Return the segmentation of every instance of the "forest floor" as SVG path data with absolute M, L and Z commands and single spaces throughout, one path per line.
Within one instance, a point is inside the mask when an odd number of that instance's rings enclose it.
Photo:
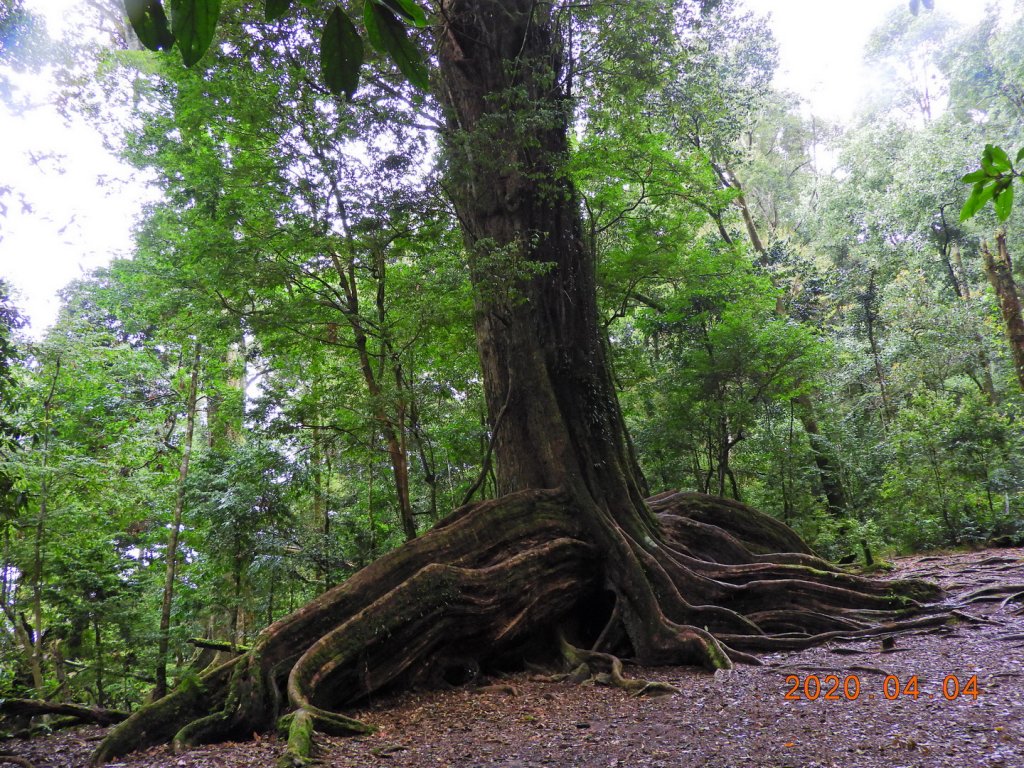
M 672 682 L 682 693 L 656 698 L 633 698 L 621 690 L 544 682 L 527 673 L 492 681 L 488 688 L 406 693 L 375 701 L 352 714 L 380 727 L 373 736 L 346 739 L 318 737 L 320 762 L 328 768 L 475 768 L 610 767 L 635 768 L 827 768 L 1024 767 L 1024 606 L 1001 599 L 962 606 L 963 615 L 947 626 L 898 636 L 894 642 L 844 641 L 801 652 L 763 656 L 764 665 L 713 674 L 690 668 L 630 669 L 631 675 Z M 980 589 L 999 584 L 1024 585 L 1024 548 L 901 558 L 891 576 L 916 576 L 939 581 L 954 604 Z M 250 742 L 210 745 L 174 757 L 165 746 L 132 755 L 110 765 L 122 768 L 264 768 L 274 764 L 284 745 L 266 736 Z M 11 740 L 0 746 L 32 760 L 36 768 L 79 768 L 102 735 L 102 728 L 83 728 L 29 741 Z

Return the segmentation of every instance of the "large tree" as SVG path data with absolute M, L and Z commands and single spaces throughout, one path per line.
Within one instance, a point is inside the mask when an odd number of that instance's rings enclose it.
M 601 34 L 597 8 L 526 0 L 442 0 L 432 29 L 438 63 L 432 87 L 447 120 L 443 141 L 448 189 L 462 228 L 475 297 L 475 328 L 492 433 L 500 498 L 463 506 L 433 528 L 265 630 L 249 651 L 145 707 L 106 737 L 94 762 L 171 737 L 177 746 L 270 728 L 281 713 L 288 712 L 290 761 L 308 752 L 312 729 L 355 733 L 367 727 L 334 711 L 386 686 L 463 680 L 490 665 L 518 664 L 525 656 L 558 654 L 560 634 L 585 651 L 562 650 L 596 664 L 623 652 L 647 664 L 687 663 L 719 668 L 756 660 L 751 652 L 805 647 L 829 638 L 892 631 L 901 624 L 877 625 L 921 611 L 919 600 L 935 596 L 935 589 L 917 582 L 874 582 L 840 572 L 819 559 L 785 526 L 740 504 L 689 494 L 666 494 L 647 500 L 614 389 L 596 299 L 595 259 L 582 234 L 579 199 L 567 172 L 572 104 L 574 34 Z M 689 4 L 674 10 L 642 3 L 666 42 Z M 378 7 L 407 7 L 395 0 Z

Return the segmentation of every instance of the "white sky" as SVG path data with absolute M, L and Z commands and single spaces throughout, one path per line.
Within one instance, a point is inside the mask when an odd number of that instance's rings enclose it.
M 108 263 L 113 256 L 131 252 L 131 228 L 143 200 L 152 196 L 143 187 L 120 182 L 131 177 L 133 170 L 120 164 L 105 150 L 97 130 L 82 120 L 68 125 L 52 105 L 53 77 L 9 74 L 18 89 L 17 97 L 29 100 L 33 107 L 21 115 L 13 115 L 0 104 L 0 186 L 13 186 L 14 192 L 1 200 L 7 207 L 7 217 L 0 217 L 0 274 L 7 278 L 19 293 L 15 301 L 31 319 L 33 335 L 38 337 L 55 318 L 59 305 L 56 292 L 72 279 L 93 268 Z M 79 0 L 28 0 L 25 6 L 44 15 L 52 38 L 75 30 L 72 8 Z
M 20 293 L 18 303 L 31 318 L 33 335 L 38 337 L 55 318 L 59 304 L 55 293 L 73 277 L 131 251 L 131 229 L 142 203 L 150 194 L 138 185 L 110 184 L 97 186 L 100 177 L 127 179 L 133 173 L 107 154 L 96 131 L 85 123 L 66 124 L 49 104 L 52 83 L 45 78 L 19 79 L 36 108 L 17 118 L 0 105 L 0 186 L 13 185 L 15 193 L 7 198 L 8 215 L 0 218 L 0 274 L 9 279 Z M 776 84 L 804 96 L 819 116 L 843 119 L 852 116 L 868 79 L 860 65 L 861 51 L 869 34 L 891 10 L 908 0 L 743 0 L 752 11 L 771 15 L 771 25 L 780 44 L 780 70 Z M 52 37 L 74 31 L 72 8 L 79 0 L 25 0 L 28 7 L 44 14 Z M 935 0 L 936 9 L 969 23 L 979 20 L 988 0 Z M 997 0 L 1002 6 L 1011 7 L 1013 0 Z M 33 157 L 58 155 L 35 162 Z
M 770 15 L 770 23 L 779 45 L 780 64 L 776 79 L 776 85 L 796 92 L 808 100 L 815 114 L 827 118 L 846 120 L 853 116 L 871 78 L 861 63 L 861 54 L 871 32 L 896 8 L 908 6 L 908 0 L 741 0 L 745 6 L 760 15 Z M 998 5 L 1006 17 L 1015 0 L 934 0 L 935 11 L 946 14 L 965 24 L 977 23 L 983 17 L 985 8 L 990 4 Z

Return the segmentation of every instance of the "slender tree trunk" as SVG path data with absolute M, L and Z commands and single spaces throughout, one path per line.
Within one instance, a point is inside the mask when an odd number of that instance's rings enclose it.
M 720 166 L 716 163 L 712 163 L 712 167 L 725 188 L 736 190 L 737 195 L 733 200 L 740 212 L 753 248 L 760 255 L 765 254 L 765 248 L 755 223 L 740 182 L 733 172 L 726 168 Z M 719 228 L 723 229 L 720 223 Z
M 385 442 L 391 466 L 398 506 L 399 518 L 406 540 L 415 539 L 417 532 L 410 496 L 409 461 L 404 431 L 404 415 L 399 402 L 399 412 L 394 415 L 388 413 L 382 388 L 383 368 L 388 356 L 388 339 L 381 338 L 382 351 L 376 359 L 379 365 L 378 371 L 374 371 L 374 357 L 371 353 L 366 325 L 360 315 L 360 299 L 356 265 L 359 249 L 352 235 L 347 216 L 345 202 L 337 185 L 332 183 L 332 194 L 338 210 L 338 215 L 345 234 L 347 253 L 334 252 L 330 254 L 336 275 L 344 296 L 344 315 L 353 332 L 354 346 L 357 352 L 360 370 L 370 396 L 372 413 Z M 385 264 L 381 253 L 373 253 L 372 257 L 377 278 L 376 305 L 378 315 L 377 322 L 385 333 Z M 311 149 L 325 167 L 330 166 L 321 147 L 311 139 Z
M 106 708 L 106 695 L 104 687 L 104 675 L 105 671 L 104 666 L 104 652 L 99 615 L 97 611 L 92 618 L 94 633 L 95 669 L 97 696 L 97 706 L 101 708 Z
M 167 694 L 167 672 L 171 613 L 176 577 L 177 555 L 185 496 L 185 488 L 188 474 L 193 442 L 198 396 L 198 384 L 201 355 L 198 341 L 195 345 L 188 391 L 186 399 L 186 426 L 176 487 L 175 503 L 167 548 L 165 576 L 160 616 L 156 681 L 153 693 L 153 699 L 158 699 Z
M 410 494 L 408 455 L 403 443 L 400 427 L 387 411 L 384 400 L 385 394 L 373 366 L 367 333 L 359 319 L 359 302 L 353 269 L 345 270 L 339 265 L 336 270 L 343 281 L 343 285 L 348 303 L 348 312 L 346 316 L 352 328 L 360 367 L 371 401 L 371 409 L 385 442 L 391 466 L 398 506 L 399 517 L 406 539 L 410 540 L 417 535 Z
M 798 412 L 801 423 L 808 438 L 818 475 L 819 483 L 828 503 L 829 511 L 833 516 L 842 516 L 845 512 L 847 503 L 838 465 L 833 452 L 821 434 L 815 415 L 815 408 L 810 396 L 806 393 L 797 397 L 794 402 L 800 406 Z M 733 172 L 715 166 L 715 171 L 724 185 L 740 190 L 735 201 L 741 212 L 751 245 L 759 256 L 765 255 L 765 247 L 748 205 L 739 180 Z M 782 295 L 780 293 L 776 305 L 776 312 L 780 315 L 786 314 Z
M 881 360 L 881 353 L 876 331 L 879 314 L 875 306 L 878 299 L 877 288 L 874 271 L 869 275 L 869 282 L 867 288 L 858 298 L 863 311 L 865 330 L 876 376 L 879 387 L 879 392 L 882 405 L 881 420 L 883 428 L 887 425 L 893 414 L 888 394 L 885 372 Z
M 1004 329 L 1008 340 L 1015 373 L 1022 390 L 1024 390 L 1024 320 L 1022 316 L 1020 299 L 1013 275 L 1011 262 L 1006 243 L 1005 231 L 1001 231 L 996 234 L 996 252 L 992 252 L 987 241 L 982 244 L 983 265 L 987 276 L 995 292 L 1004 322 Z
M 42 587 L 44 564 L 43 540 L 45 535 L 50 491 L 50 441 L 52 425 L 52 413 L 56 389 L 61 372 L 62 358 L 58 355 L 56 359 L 54 372 L 44 404 L 42 425 L 43 435 L 39 510 L 36 522 L 33 544 L 32 578 L 32 617 L 33 625 L 31 633 L 30 669 L 33 680 L 33 685 L 38 695 L 42 696 L 44 684 L 43 669 L 44 661 L 43 636 Z
M 317 563 L 317 579 L 324 583 L 324 589 L 330 588 L 331 584 L 329 557 L 329 545 L 330 521 L 326 503 L 326 496 L 324 486 L 324 474 L 321 428 L 319 423 L 313 423 L 312 430 L 310 456 L 310 467 L 313 484 L 312 493 L 312 502 L 313 522 L 320 528 L 322 547 Z M 314 399 L 320 401 L 316 394 L 319 389 L 318 380 L 313 385 Z
M 980 381 L 976 380 L 977 385 L 988 400 L 989 404 L 995 406 L 999 404 L 999 394 L 995 386 L 992 370 L 993 366 L 984 338 L 980 329 L 980 323 L 971 308 L 972 294 L 963 263 L 961 250 L 955 243 L 950 246 L 950 259 L 951 263 L 950 272 L 955 291 L 960 299 L 967 305 L 973 328 L 972 332 L 977 348 L 977 363 L 980 374 Z
M 821 489 L 825 496 L 830 513 L 834 516 L 843 516 L 847 508 L 847 500 L 834 453 L 826 438 L 821 435 L 819 426 L 814 414 L 814 407 L 808 394 L 801 394 L 792 401 L 799 409 L 799 417 L 805 433 L 807 434 L 815 464 L 817 468 Z
M 429 516 L 432 523 L 439 519 L 438 508 L 438 477 L 434 450 L 427 436 L 423 430 L 415 391 L 408 387 L 410 428 L 416 447 L 425 482 L 429 489 Z

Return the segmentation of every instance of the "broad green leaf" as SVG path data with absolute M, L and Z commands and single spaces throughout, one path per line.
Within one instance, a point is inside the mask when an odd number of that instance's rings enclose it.
M 284 15 L 288 10 L 292 0 L 265 0 L 265 20 L 272 21 L 277 19 Z
M 150 50 L 168 50 L 173 46 L 174 38 L 170 30 L 168 20 L 160 0 L 124 0 L 124 8 L 132 27 L 143 46 Z
M 960 216 L 961 221 L 965 221 L 973 217 L 985 204 L 993 196 L 995 189 L 995 183 L 991 183 L 987 184 L 980 180 L 974 187 L 963 207 Z
M 427 25 L 426 15 L 420 6 L 413 0 L 378 0 L 380 4 L 384 5 L 405 21 L 417 27 L 422 28 Z
M 992 145 L 992 153 L 995 164 L 1005 170 L 1009 170 L 1011 167 L 1011 163 L 1007 153 L 1002 147 L 996 145 Z
M 1006 221 L 1012 211 L 1014 194 L 1014 189 L 1011 181 L 993 198 L 993 202 L 996 214 L 1000 221 Z
M 982 164 L 987 171 L 990 168 L 997 172 L 1002 172 L 1009 171 L 1012 167 L 1007 153 L 999 146 L 987 144 L 983 153 Z
M 982 169 L 986 171 L 990 175 L 998 175 L 993 165 L 992 154 L 992 145 L 986 145 L 981 158 Z
M 190 67 L 199 61 L 212 42 L 220 11 L 220 0 L 171 0 L 171 19 L 172 29 L 185 65 Z
M 368 0 L 364 4 L 364 12 L 363 17 L 367 38 L 374 49 L 380 52 L 386 52 L 382 36 L 379 27 L 378 17 L 382 14 L 380 7 L 372 0 Z
M 322 76 L 329 90 L 336 95 L 344 93 L 348 100 L 352 98 L 358 86 L 360 68 L 363 62 L 364 54 L 363 42 L 351 20 L 340 7 L 335 7 L 328 18 L 321 38 L 320 57 Z
M 1020 163 L 1020 162 L 1024 161 L 1024 147 L 1022 147 L 1019 151 L 1016 157 L 1016 162 Z
M 973 184 L 986 179 L 990 177 L 988 175 L 983 169 L 979 169 L 962 177 L 962 182 Z
M 420 52 L 407 36 L 405 26 L 390 10 L 374 2 L 367 2 L 364 6 L 364 21 L 368 38 L 372 46 L 379 51 L 388 54 L 410 83 L 423 90 L 428 89 L 429 81 L 427 67 Z

